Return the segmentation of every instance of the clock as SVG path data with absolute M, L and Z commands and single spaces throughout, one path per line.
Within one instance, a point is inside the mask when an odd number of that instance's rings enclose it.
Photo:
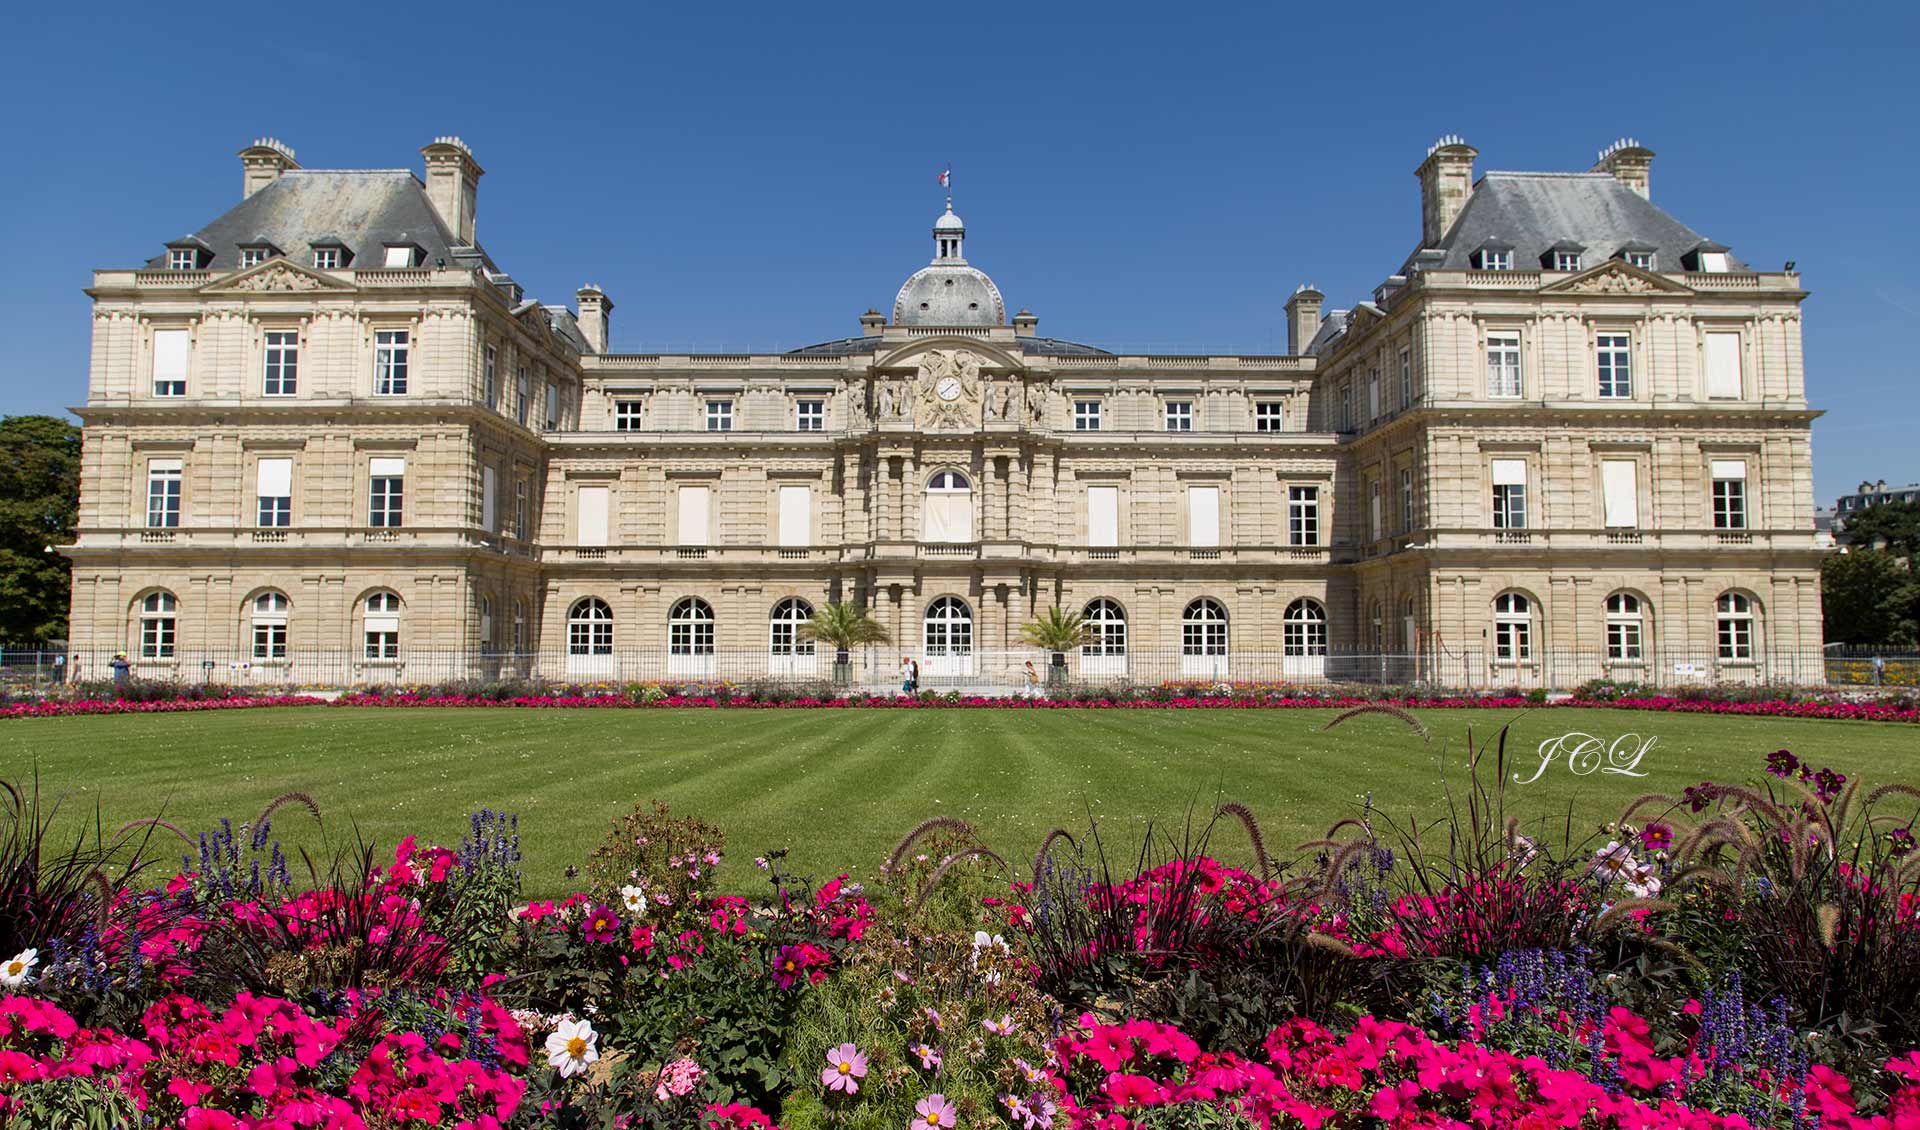
M 955 377 L 947 376 L 939 380 L 935 387 L 935 392 L 941 400 L 949 402 L 956 400 L 962 392 L 961 382 Z

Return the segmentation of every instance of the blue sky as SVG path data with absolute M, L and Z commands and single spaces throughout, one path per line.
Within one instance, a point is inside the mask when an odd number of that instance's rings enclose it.
M 1287 294 L 1307 281 L 1349 306 L 1403 260 L 1420 231 L 1415 166 L 1438 134 L 1457 131 L 1481 151 L 1479 169 L 1582 169 L 1614 137 L 1631 134 L 1656 151 L 1652 197 L 1686 223 L 1769 270 L 1795 259 L 1810 290 L 1804 332 L 1810 399 L 1828 413 L 1815 427 L 1816 485 L 1823 503 L 1861 479 L 1920 480 L 1914 334 L 1920 327 L 1920 125 L 1915 124 L 1920 5 L 1617 5 L 1297 6 L 646 4 L 309 6 L 39 4 L 10 16 L 0 129 L 0 238 L 11 267 L 0 276 L 0 412 L 54 412 L 85 398 L 89 269 L 135 265 L 238 199 L 240 146 L 265 133 L 294 145 L 305 167 L 419 167 L 418 147 L 443 132 L 466 138 L 486 170 L 477 211 L 480 241 L 537 298 L 560 303 L 590 280 L 613 296 L 615 349 L 782 349 L 856 333 L 859 312 L 888 305 L 901 280 L 930 256 L 938 170 L 951 162 L 971 260 L 993 274 L 1012 308 L 1031 307 L 1044 335 L 1157 350 L 1279 350 Z

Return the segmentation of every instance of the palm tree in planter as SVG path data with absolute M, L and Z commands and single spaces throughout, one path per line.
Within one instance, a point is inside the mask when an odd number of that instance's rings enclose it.
M 1023 626 L 1021 635 L 1025 642 L 1051 653 L 1047 680 L 1050 686 L 1064 684 L 1067 676 L 1066 652 L 1090 642 L 1090 628 L 1083 616 L 1077 613 L 1067 612 L 1056 606 L 1048 609 L 1037 618 Z
M 890 634 L 880 622 L 873 618 L 865 607 L 851 602 L 829 603 L 814 611 L 809 620 L 800 627 L 799 634 L 802 639 L 827 643 L 835 648 L 833 680 L 836 685 L 846 685 L 852 681 L 851 650 L 857 647 L 890 642 Z

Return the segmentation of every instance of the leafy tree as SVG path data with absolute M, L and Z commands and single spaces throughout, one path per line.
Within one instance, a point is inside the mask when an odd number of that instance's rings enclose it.
M 1021 632 L 1022 639 L 1029 644 L 1049 652 L 1067 652 L 1088 642 L 1090 630 L 1083 616 L 1078 613 L 1064 611 L 1055 605 L 1023 626 Z
M 77 519 L 81 441 L 80 428 L 51 416 L 22 415 L 0 418 L 0 639 L 25 641 L 63 638 L 67 633 L 70 592 L 70 564 L 63 555 L 45 552 L 47 546 L 72 542 Z
M 1908 562 L 1887 551 L 1858 547 L 1850 552 L 1830 555 L 1822 565 L 1822 589 L 1826 642 L 1870 645 L 1911 644 L 1920 638 L 1920 586 L 1909 569 Z
M 1861 548 L 1884 548 L 1895 556 L 1907 559 L 1910 570 L 1912 559 L 1920 552 L 1920 502 L 1898 502 L 1873 506 L 1848 516 L 1843 525 L 1850 545 Z

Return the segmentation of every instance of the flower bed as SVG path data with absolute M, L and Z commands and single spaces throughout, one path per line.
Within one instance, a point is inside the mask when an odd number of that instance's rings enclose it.
M 304 695 L 269 695 L 214 698 L 181 698 L 138 701 L 125 699 L 54 700 L 0 706 L 0 719 L 31 717 L 60 717 L 80 715 L 177 713 L 269 707 L 324 705 L 324 699 Z

